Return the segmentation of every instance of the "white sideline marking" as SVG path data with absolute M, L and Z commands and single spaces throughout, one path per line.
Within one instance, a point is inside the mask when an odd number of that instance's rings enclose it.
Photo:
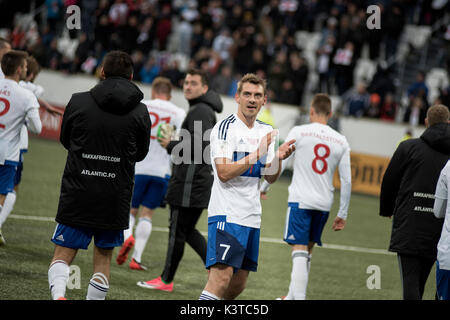
M 327 244 L 323 243 L 321 248 L 339 250 L 349 251 L 356 252 L 377 254 L 390 255 L 396 255 L 395 253 L 385 250 L 381 249 L 367 248 L 351 246 L 331 244 Z M 49 217 L 45 217 L 22 215 L 12 214 L 8 217 L 23 220 L 39 221 L 50 222 L 55 222 L 54 218 Z M 285 244 L 284 240 L 273 238 L 261 237 L 260 240 L 262 242 L 280 244 Z M 160 232 L 167 232 L 170 230 L 166 227 L 161 227 L 153 226 L 152 230 Z M 207 236 L 207 232 L 200 232 L 203 236 Z

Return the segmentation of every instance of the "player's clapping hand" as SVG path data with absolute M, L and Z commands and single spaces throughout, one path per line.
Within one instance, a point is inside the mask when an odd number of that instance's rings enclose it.
M 346 220 L 343 219 L 339 217 L 336 217 L 333 223 L 332 228 L 334 231 L 338 231 L 343 230 L 345 226 Z
M 263 200 L 267 200 L 268 199 L 267 192 L 260 192 L 260 198 Z
M 261 139 L 260 144 L 258 148 L 258 153 L 260 157 L 264 156 L 268 151 L 268 149 L 273 140 L 278 134 L 278 130 L 274 130 L 270 132 L 265 136 Z
M 295 144 L 296 140 L 294 139 L 291 140 L 284 143 L 278 148 L 277 153 L 277 157 L 281 160 L 283 160 L 289 157 L 295 150 Z

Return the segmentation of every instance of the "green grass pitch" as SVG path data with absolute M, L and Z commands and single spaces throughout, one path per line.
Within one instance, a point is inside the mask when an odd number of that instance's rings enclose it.
M 30 219 L 22 216 L 55 218 L 57 208 L 60 183 L 65 162 L 66 152 L 58 142 L 30 138 L 29 152 L 25 156 L 24 171 L 14 211 L 2 228 L 7 244 L 0 248 L 0 300 L 50 300 L 47 276 L 48 267 L 53 253 L 54 245 L 49 241 L 57 224 L 53 221 Z M 354 299 L 363 300 L 382 300 L 401 299 L 401 286 L 396 255 L 367 252 L 366 248 L 387 250 L 391 229 L 391 219 L 378 217 L 378 198 L 356 194 L 352 194 L 347 225 L 343 231 L 333 232 L 331 227 L 339 202 L 339 194 L 336 193 L 333 207 L 322 237 L 323 244 L 330 246 L 314 247 L 307 295 L 307 299 L 318 300 Z M 174 292 L 169 293 L 139 288 L 136 281 L 153 279 L 161 274 L 164 264 L 168 238 L 168 209 L 158 209 L 153 218 L 153 231 L 143 255 L 143 263 L 150 268 L 146 271 L 133 271 L 128 268 L 128 262 L 120 267 L 114 262 L 118 248 L 114 250 L 111 272 L 110 288 L 107 299 L 114 300 L 166 300 L 197 299 L 207 281 L 207 273 L 196 253 L 187 245 L 175 278 Z M 290 247 L 282 241 L 287 203 L 288 179 L 282 179 L 273 185 L 269 193 L 269 199 L 263 202 L 262 228 L 258 272 L 250 274 L 246 289 L 238 298 L 248 300 L 272 300 L 287 293 L 291 269 Z M 88 283 L 92 273 L 92 243 L 88 250 L 80 250 L 73 263 L 79 267 L 81 272 L 81 288 L 67 289 L 67 299 L 85 299 Z M 367 281 L 371 274 L 366 271 L 371 264 L 380 268 L 381 289 L 368 289 Z M 434 300 L 435 284 L 435 269 L 432 268 L 423 299 Z M 207 229 L 207 214 L 205 210 L 198 224 L 198 229 L 204 233 Z M 362 251 L 351 251 L 350 247 L 363 248 Z

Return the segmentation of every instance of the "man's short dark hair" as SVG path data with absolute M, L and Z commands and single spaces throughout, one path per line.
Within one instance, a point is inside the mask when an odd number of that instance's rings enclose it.
M 187 72 L 186 74 L 193 75 L 199 75 L 201 78 L 202 85 L 208 85 L 208 80 L 207 73 L 204 71 L 200 69 L 192 68 L 190 68 Z
M 321 93 L 314 95 L 311 105 L 316 113 L 319 114 L 327 116 L 331 113 L 332 109 L 332 103 L 330 98 L 327 94 Z
M 33 74 L 33 78 L 31 80 L 32 82 L 36 78 L 40 71 L 40 66 L 36 59 L 32 56 L 28 56 L 27 61 L 27 78 L 32 74 Z
M 131 57 L 126 52 L 120 51 L 112 51 L 107 53 L 103 61 L 103 70 L 106 78 L 111 77 L 121 77 L 126 79 L 130 79 L 133 73 L 133 63 Z
M 428 122 L 428 125 L 431 126 L 435 124 L 442 123 L 448 123 L 450 114 L 447 106 L 441 104 L 437 104 L 432 106 L 428 109 L 426 117 Z
M 251 73 L 246 73 L 241 79 L 238 83 L 237 91 L 239 95 L 242 91 L 242 90 L 244 83 L 250 83 L 252 84 L 261 86 L 263 88 L 263 92 L 264 96 L 267 94 L 266 90 L 267 88 L 266 81 L 255 74 Z
M 5 76 L 13 76 L 16 72 L 18 68 L 18 67 L 23 66 L 24 62 L 27 58 L 28 57 L 28 53 L 24 51 L 15 50 L 11 50 L 3 55 L 3 57 L 1 61 L 1 67 L 3 72 Z

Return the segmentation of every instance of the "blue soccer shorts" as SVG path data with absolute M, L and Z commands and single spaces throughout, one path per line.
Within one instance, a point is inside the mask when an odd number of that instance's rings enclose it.
M 322 245 L 321 236 L 329 215 L 329 212 L 325 211 L 306 209 L 300 209 L 298 203 L 289 202 L 286 216 L 286 220 L 284 237 L 284 241 L 290 244 L 308 245 L 309 242 L 317 243 L 320 247 Z
M 0 165 L 0 194 L 5 195 L 13 191 L 14 189 L 14 180 L 16 173 L 17 169 L 17 165 Z
M 439 267 L 439 263 L 437 260 L 436 265 L 436 283 L 438 298 L 440 300 L 450 300 L 450 270 L 440 269 Z
M 216 264 L 223 264 L 232 266 L 235 272 L 240 269 L 256 272 L 259 252 L 260 228 L 253 228 L 226 222 L 226 215 L 208 217 L 208 239 L 207 246 L 206 269 Z
M 60 246 L 75 249 L 87 249 L 93 237 L 96 246 L 103 249 L 111 249 L 123 245 L 124 239 L 123 230 L 104 230 L 88 228 L 74 227 L 58 223 L 51 240 L 55 244 Z
M 160 206 L 163 202 L 167 189 L 170 176 L 166 176 L 165 178 L 153 176 L 143 175 L 135 175 L 135 182 L 132 199 L 131 208 L 137 208 L 141 205 L 151 209 L 154 209 Z
M 14 185 L 19 185 L 21 181 L 22 174 L 23 168 L 23 162 L 21 161 L 19 161 L 19 165 L 18 163 L 16 173 L 14 179 Z

